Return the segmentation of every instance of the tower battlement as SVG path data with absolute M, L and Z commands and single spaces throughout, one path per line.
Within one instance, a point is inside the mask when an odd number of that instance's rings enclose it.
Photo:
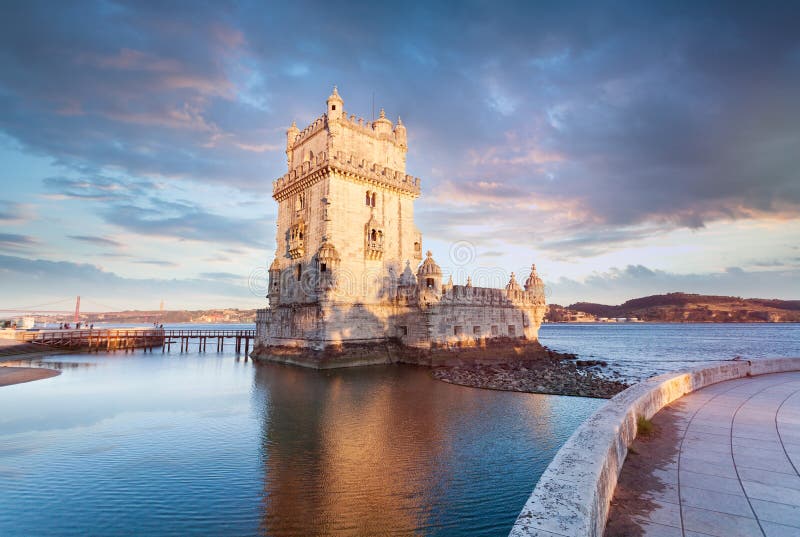
M 334 87 L 334 91 L 327 101 L 328 111 L 317 118 L 301 131 L 294 122 L 287 132 L 286 152 L 288 169 L 292 170 L 323 152 L 334 155 L 339 153 L 354 154 L 371 162 L 405 173 L 407 146 L 407 130 L 400 119 L 395 126 L 387 117 L 381 108 L 379 119 L 372 122 L 364 122 L 363 118 L 347 115 L 342 98 Z

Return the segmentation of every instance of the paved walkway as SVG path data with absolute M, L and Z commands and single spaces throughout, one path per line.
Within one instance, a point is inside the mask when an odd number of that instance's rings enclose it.
M 609 537 L 657 536 L 662 537 L 777 537 L 800 536 L 800 371 L 760 376 L 719 383 L 685 396 L 662 410 L 654 418 L 655 432 L 649 437 L 636 440 L 623 468 L 614 498 L 605 535 Z

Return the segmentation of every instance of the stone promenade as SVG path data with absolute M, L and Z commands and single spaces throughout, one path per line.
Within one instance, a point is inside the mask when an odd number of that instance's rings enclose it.
M 757 376 L 718 383 L 685 396 L 664 408 L 653 418 L 654 432 L 636 439 L 622 469 L 605 532 L 606 537 L 636 536 L 687 537 L 715 536 L 720 537 L 777 537 L 800 536 L 800 371 Z

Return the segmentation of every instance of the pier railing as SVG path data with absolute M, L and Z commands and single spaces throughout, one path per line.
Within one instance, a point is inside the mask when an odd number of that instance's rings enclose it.
M 70 349 L 86 349 L 90 351 L 111 350 L 129 350 L 140 348 L 151 351 L 155 347 L 170 350 L 172 342 L 179 343 L 181 352 L 188 351 L 190 341 L 197 341 L 199 351 L 206 351 L 208 339 L 216 340 L 218 352 L 224 348 L 226 339 L 234 339 L 236 352 L 248 353 L 251 340 L 255 340 L 255 330 L 227 329 L 178 329 L 148 328 L 102 328 L 100 329 L 20 331 L 15 334 L 17 340 L 29 343 L 35 343 L 57 348 Z

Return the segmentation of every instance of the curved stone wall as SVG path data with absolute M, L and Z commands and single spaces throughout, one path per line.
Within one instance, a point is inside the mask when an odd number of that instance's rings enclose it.
M 731 361 L 657 376 L 637 384 L 618 394 L 585 421 L 569 438 L 542 475 L 510 533 L 511 537 L 535 536 L 540 537 L 602 537 L 605 527 L 610 503 L 615 490 L 618 476 L 627 454 L 628 447 L 637 435 L 637 416 L 650 418 L 663 407 L 686 394 L 712 384 L 741 377 L 800 370 L 800 358 L 767 359 Z

